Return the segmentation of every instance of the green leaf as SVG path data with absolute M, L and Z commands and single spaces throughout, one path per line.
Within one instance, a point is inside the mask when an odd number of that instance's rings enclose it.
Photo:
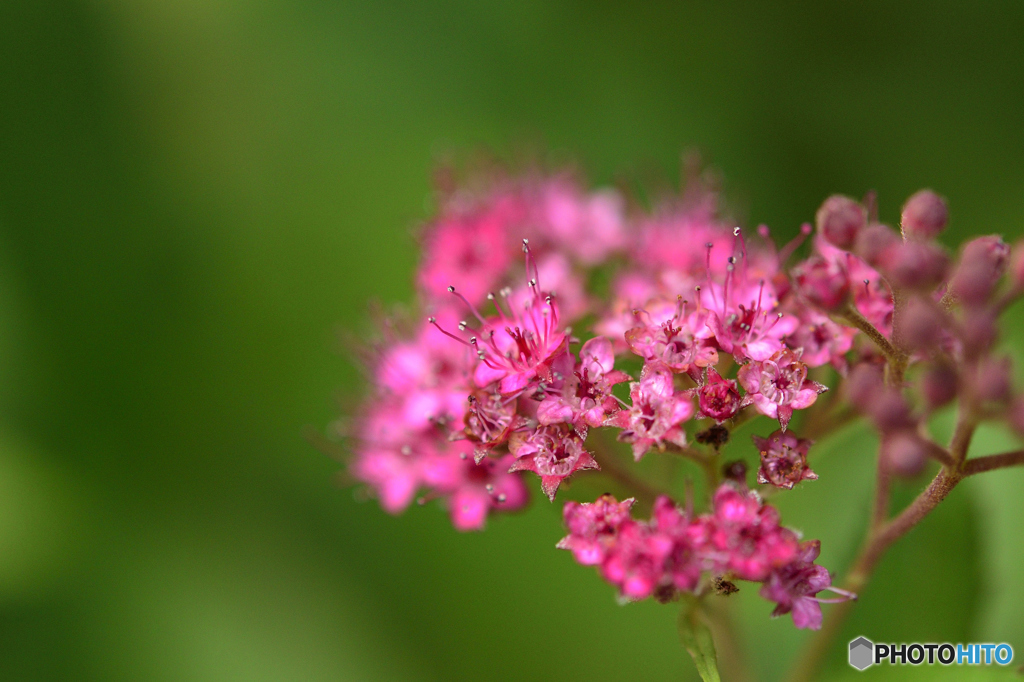
M 679 633 L 683 644 L 695 662 L 699 674 L 704 682 L 720 682 L 716 653 L 712 636 L 710 630 L 700 617 L 698 605 L 694 604 L 681 610 L 679 618 Z

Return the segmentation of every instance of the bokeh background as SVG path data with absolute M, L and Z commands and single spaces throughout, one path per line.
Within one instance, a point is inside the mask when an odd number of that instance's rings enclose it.
M 650 603 L 619 607 L 607 585 L 552 546 L 561 535 L 558 507 L 539 501 L 524 515 L 493 520 L 485 534 L 458 535 L 435 504 L 392 518 L 335 482 L 338 465 L 302 439 L 306 425 L 323 431 L 359 390 L 360 371 L 337 343 L 337 332 L 368 333 L 368 301 L 408 302 L 416 254 L 411 226 L 428 215 L 431 171 L 439 158 L 486 150 L 511 157 L 528 147 L 555 162 L 576 160 L 595 182 L 678 176 L 681 151 L 696 148 L 723 174 L 731 207 L 783 235 L 793 233 L 829 193 L 878 191 L 883 220 L 895 222 L 902 199 L 923 185 L 940 190 L 952 203 L 951 245 L 973 233 L 1021 236 L 1024 195 L 1024 6 L 1017 2 L 661 3 L 452 1 L 347 3 L 310 0 L 5 0 L 0 6 L 0 680 L 529 680 L 696 679 L 676 636 L 675 610 Z M 1009 641 L 1024 660 L 1024 470 L 971 480 L 886 558 L 846 630 L 880 641 Z M 858 544 L 870 489 L 871 436 L 856 427 L 819 446 L 821 481 L 779 499 L 786 521 L 823 540 L 823 563 L 841 572 Z M 778 679 L 803 637 L 748 588 L 735 597 L 752 668 L 765 679 Z M 918 670 L 919 679 L 1006 679 L 1008 672 Z M 990 429 L 979 438 L 978 451 L 1014 447 L 1009 435 Z M 1014 310 L 1006 342 L 1020 360 L 1024 315 Z M 842 643 L 830 659 L 829 677 L 849 677 Z M 864 677 L 912 677 L 907 670 L 872 669 Z M 899 491 L 908 500 L 921 481 Z

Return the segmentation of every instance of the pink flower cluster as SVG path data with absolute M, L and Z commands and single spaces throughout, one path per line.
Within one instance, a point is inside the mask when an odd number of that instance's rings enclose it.
M 968 242 L 955 265 L 935 238 L 946 222 L 945 202 L 928 190 L 917 194 L 904 206 L 901 233 L 879 223 L 872 207 L 840 195 L 829 198 L 818 212 L 807 258 L 790 263 L 814 228 L 804 224 L 797 239 L 778 249 L 763 225 L 748 235 L 721 217 L 714 193 L 699 185 L 646 211 L 631 206 L 613 190 L 588 191 L 571 176 L 533 173 L 518 177 L 488 177 L 440 196 L 438 215 L 422 229 L 423 256 L 417 278 L 421 322 L 390 325 L 372 360 L 373 389 L 355 423 L 351 473 L 394 514 L 416 500 L 441 499 L 458 530 L 482 529 L 490 513 L 519 510 L 528 502 L 529 473 L 550 500 L 577 472 L 621 471 L 617 452 L 598 449 L 589 437 L 594 429 L 611 429 L 637 460 L 653 452 L 698 458 L 715 487 L 718 448 L 737 424 L 760 414 L 779 426 L 753 439 L 760 462 L 756 482 L 781 490 L 818 478 L 806 461 L 812 443 L 789 428 L 796 413 L 813 405 L 827 388 L 816 380 L 836 373 L 849 379 L 841 398 L 871 418 L 881 434 L 885 466 L 898 475 L 915 476 L 937 452 L 922 434 L 924 417 L 955 398 L 968 399 L 983 414 L 999 414 L 1024 433 L 1024 399 L 1012 395 L 1005 358 L 994 353 L 996 315 L 1024 288 L 1024 257 L 993 236 Z M 832 586 L 828 571 L 814 564 L 819 547 L 779 525 L 778 514 L 740 481 L 717 487 L 709 514 L 693 516 L 659 496 L 647 522 L 631 518 L 632 503 L 605 496 L 590 504 L 567 503 L 563 512 L 571 533 L 561 544 L 583 564 L 596 566 L 627 600 L 704 590 L 707 577 L 762 582 L 761 592 L 801 627 L 820 626 L 819 592 Z M 921 400 L 916 403 L 901 382 L 911 367 L 920 367 Z
M 667 497 L 656 498 L 650 520 L 635 520 L 630 514 L 634 499 L 619 502 L 607 494 L 592 503 L 566 503 L 563 516 L 570 533 L 557 544 L 559 548 L 572 551 L 579 564 L 597 566 L 603 577 L 618 588 L 622 597 L 631 601 L 653 596 L 666 602 L 681 592 L 694 593 L 711 585 L 701 577 L 706 575 L 764 583 L 760 595 L 777 603 L 775 615 L 792 612 L 794 624 L 800 628 L 820 628 L 822 617 L 817 593 L 830 588 L 847 598 L 849 594 L 832 587 L 828 570 L 813 564 L 819 550 L 817 541 L 801 543 L 796 533 L 780 525 L 777 510 L 761 501 L 756 493 L 726 482 L 714 493 L 712 512 L 695 517 L 680 509 Z

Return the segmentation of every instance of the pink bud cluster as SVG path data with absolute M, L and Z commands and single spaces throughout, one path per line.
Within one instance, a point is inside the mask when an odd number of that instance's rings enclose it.
M 849 379 L 840 397 L 872 420 L 882 436 L 882 457 L 888 470 L 907 477 L 921 472 L 930 456 L 943 460 L 922 429 L 925 417 L 953 399 L 967 401 L 982 414 L 999 414 L 1024 434 L 1024 400 L 1009 385 L 1007 359 L 995 353 L 996 319 L 1009 300 L 1024 291 L 1024 255 L 991 236 L 969 242 L 955 261 L 935 239 L 947 222 L 946 202 L 926 189 L 907 200 L 899 233 L 877 221 L 873 208 L 838 194 L 821 205 L 807 258 L 790 262 L 814 227 L 804 224 L 797 239 L 779 249 L 764 225 L 748 236 L 721 217 L 714 193 L 699 185 L 646 211 L 631 206 L 614 190 L 587 191 L 571 176 L 530 173 L 520 177 L 488 177 L 440 196 L 438 215 L 422 229 L 423 256 L 417 278 L 421 323 L 391 326 L 372 359 L 373 389 L 350 433 L 354 441 L 351 471 L 394 514 L 416 500 L 443 499 L 456 529 L 481 529 L 491 513 L 518 510 L 528 502 L 529 473 L 549 499 L 577 472 L 597 471 L 616 454 L 598 451 L 589 437 L 595 429 L 612 429 L 637 461 L 652 452 L 690 455 L 693 442 L 722 444 L 699 434 L 728 433 L 741 420 L 760 415 L 778 423 L 766 437 L 755 436 L 759 484 L 782 490 L 817 477 L 806 461 L 812 443 L 789 429 L 796 412 L 812 407 L 827 388 L 817 380 L 836 373 Z M 649 521 L 631 517 L 632 501 L 603 496 L 591 504 L 567 503 L 563 513 L 571 534 L 559 544 L 584 565 L 593 565 L 629 600 L 704 591 L 710 579 L 754 581 L 800 627 L 820 627 L 819 591 L 832 588 L 828 571 L 814 564 L 819 548 L 779 524 L 778 513 L 740 480 L 718 486 L 708 514 L 684 513 L 667 497 L 656 498 Z

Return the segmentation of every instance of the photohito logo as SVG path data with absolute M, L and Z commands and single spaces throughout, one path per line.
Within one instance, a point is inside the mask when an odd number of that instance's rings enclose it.
M 849 664 L 861 672 L 872 665 L 886 662 L 891 665 L 919 665 L 925 663 L 931 665 L 937 663 L 944 665 L 1008 665 L 1012 662 L 1014 654 L 1012 646 L 1005 643 L 994 644 L 990 643 L 957 644 L 943 643 L 905 643 L 895 644 L 875 643 L 862 636 L 849 642 Z

